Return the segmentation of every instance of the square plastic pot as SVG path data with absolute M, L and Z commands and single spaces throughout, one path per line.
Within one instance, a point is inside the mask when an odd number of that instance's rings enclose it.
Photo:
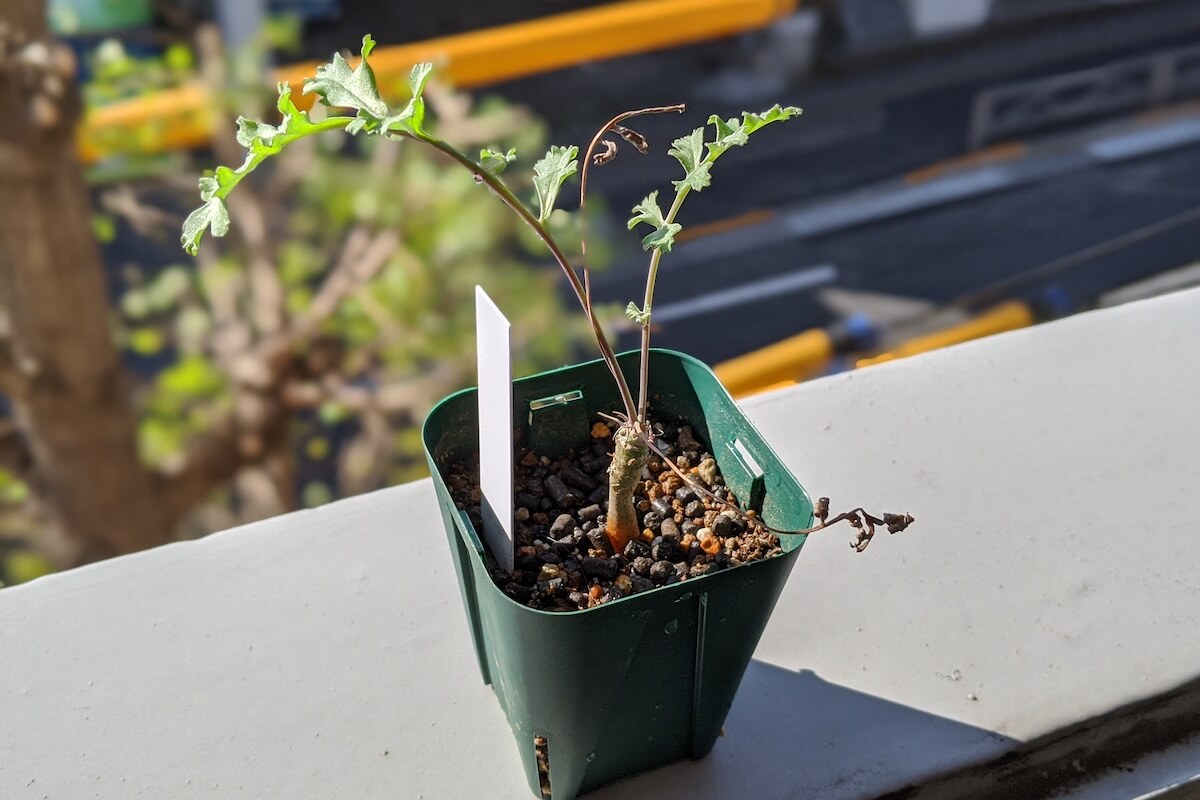
M 702 759 L 714 745 L 745 670 L 806 537 L 781 535 L 783 555 L 672 584 L 578 612 L 548 612 L 529 608 L 509 598 L 492 582 L 485 568 L 481 535 L 453 502 L 444 477 L 449 465 L 478 456 L 476 389 L 468 389 L 444 399 L 427 417 L 423 437 L 483 680 L 492 686 L 511 725 L 532 791 L 543 795 L 534 738 L 545 737 L 551 798 L 565 800 L 638 772 L 685 758 Z M 651 354 L 651 403 L 658 420 L 684 419 L 714 455 L 730 488 L 775 527 L 796 530 L 812 526 L 812 505 L 809 496 L 742 413 L 708 367 L 693 357 L 656 349 Z M 545 455 L 587 443 L 595 412 L 621 408 L 615 385 L 601 360 L 547 372 L 514 382 L 514 420 L 524 441 Z M 632 385 L 636 385 L 637 353 L 624 353 L 619 360 Z

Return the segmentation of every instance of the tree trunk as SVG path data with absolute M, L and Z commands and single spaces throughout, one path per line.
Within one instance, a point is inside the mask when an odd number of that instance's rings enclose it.
M 167 541 L 172 521 L 158 496 L 163 481 L 139 462 L 136 444 L 136 423 L 128 383 L 112 333 L 102 261 L 91 226 L 88 193 L 74 151 L 73 134 L 79 106 L 68 59 L 47 40 L 45 0 L 5 0 L 0 36 L 9 38 L 8 47 L 0 47 L 0 106 L 7 120 L 0 126 L 0 197 L 5 199 L 0 218 L 0 312 L 7 327 L 7 377 L 3 385 L 11 401 L 14 417 L 32 457 L 34 490 L 53 508 L 73 540 L 83 545 L 85 559 L 133 551 Z

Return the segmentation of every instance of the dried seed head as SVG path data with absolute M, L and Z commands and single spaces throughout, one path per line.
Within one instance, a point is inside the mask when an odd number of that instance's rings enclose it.
M 592 160 L 593 165 L 598 166 L 607 163 L 615 158 L 617 154 L 617 144 L 609 140 L 604 140 L 600 143 L 604 146 L 604 151 L 593 153 Z
M 649 142 L 643 135 L 633 130 L 619 125 L 613 126 L 613 132 L 629 143 L 642 154 L 647 154 L 649 150 Z
M 852 548 L 857 552 L 863 552 L 867 547 L 873 537 L 873 533 L 869 531 L 860 528 L 854 540 L 850 543 Z
M 888 531 L 892 534 L 903 531 L 916 520 L 909 514 L 895 514 L 885 513 L 882 515 L 884 524 L 886 524 Z
M 829 512 L 830 498 L 826 497 L 819 497 L 813 511 L 814 517 L 823 523 L 827 520 Z

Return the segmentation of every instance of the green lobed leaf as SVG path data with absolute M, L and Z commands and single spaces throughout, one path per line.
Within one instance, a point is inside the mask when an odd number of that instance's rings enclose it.
M 217 178 L 205 176 L 200 179 L 199 184 L 203 205 L 189 214 L 184 222 L 181 237 L 181 242 L 188 253 L 195 256 L 198 252 L 200 241 L 206 231 L 211 230 L 214 236 L 220 237 L 227 234 L 230 222 L 229 215 L 223 200 L 215 195 L 219 188 Z
M 675 140 L 668 152 L 680 162 L 686 172 L 682 181 L 672 181 L 678 192 L 685 187 L 692 190 L 699 191 L 711 184 L 710 162 L 705 156 L 704 143 L 704 127 L 694 129 L 689 135 Z
M 236 170 L 221 166 L 201 183 L 202 206 L 191 213 L 185 221 L 181 241 L 186 251 L 195 256 L 204 233 L 208 231 L 219 237 L 228 233 L 229 216 L 223 201 L 230 191 L 265 159 L 280 152 L 290 142 L 317 132 L 341 128 L 352 134 L 362 132 L 379 135 L 398 130 L 416 138 L 432 139 L 424 129 L 425 107 L 422 95 L 433 68 L 431 63 L 416 64 L 410 72 L 409 83 L 412 96 L 400 112 L 394 114 L 380 95 L 368 57 L 376 44 L 369 35 L 363 38 L 360 63 L 353 70 L 339 53 L 330 62 L 318 68 L 315 78 L 306 81 L 303 92 L 317 94 L 326 105 L 355 109 L 355 116 L 336 115 L 315 124 L 292 100 L 290 87 L 285 83 L 279 84 L 278 109 L 282 118 L 278 126 L 240 117 L 237 122 L 237 140 L 246 150 L 245 160 Z
M 413 97 L 421 97 L 431 75 L 433 68 L 433 64 L 429 62 L 415 64 L 410 72 L 409 82 L 410 92 Z
M 285 132 L 294 137 L 313 131 L 319 127 L 311 121 L 307 113 L 298 108 L 292 98 L 292 90 L 288 82 L 279 82 L 277 86 L 278 95 L 277 108 L 281 116 L 282 121 L 278 129 L 281 133 Z M 269 145 L 274 142 L 264 142 Z
M 742 146 L 746 144 L 750 135 L 771 122 L 787 120 L 802 113 L 801 109 L 793 106 L 783 107 L 777 104 L 763 113 L 743 112 L 740 122 L 736 117 L 725 120 L 714 114 L 707 121 L 716 128 L 716 140 L 707 144 L 709 153 L 708 160 L 711 162 L 733 146 Z
M 425 107 L 422 95 L 434 66 L 427 62 L 414 65 L 409 76 L 410 99 L 403 109 L 394 114 L 379 93 L 374 73 L 368 60 L 375 44 L 369 35 L 363 38 L 360 64 L 352 70 L 341 54 L 336 54 L 330 63 L 318 68 L 316 76 L 305 83 L 303 93 L 316 93 L 326 105 L 354 109 L 357 117 L 345 127 L 348 133 L 355 134 L 363 132 L 381 135 L 389 131 L 400 130 L 415 136 L 429 136 L 424 129 Z
M 516 158 L 516 148 L 511 148 L 505 153 L 485 148 L 480 151 L 479 163 L 482 168 L 490 174 L 498 176 L 505 170 L 509 163 L 513 162 Z
M 418 133 L 424 133 L 424 106 L 423 93 L 433 70 L 433 64 L 428 62 L 415 64 L 410 72 L 409 84 L 411 97 L 406 111 L 411 109 L 409 116 L 413 130 Z
M 625 313 L 627 317 L 639 325 L 644 327 L 650 322 L 650 313 L 639 308 L 634 302 L 630 301 L 625 309 Z
M 244 161 L 236 170 L 223 166 L 218 167 L 212 175 L 200 178 L 200 192 L 203 205 L 191 213 L 184 222 L 180 243 L 189 254 L 196 255 L 203 235 L 210 230 L 214 236 L 221 237 L 227 234 L 230 222 L 224 199 L 233 188 L 265 159 L 280 152 L 285 145 L 293 140 L 330 127 L 313 124 L 305 112 L 299 110 L 291 99 L 291 88 L 285 83 L 279 83 L 278 107 L 283 117 L 278 126 L 244 118 L 237 119 L 237 140 L 247 151 Z
M 742 128 L 741 123 L 737 117 L 724 120 L 717 115 L 711 115 L 708 122 L 716 128 L 716 139 L 706 145 L 709 152 L 709 161 L 714 160 L 731 147 L 744 145 L 748 140 L 748 134 Z
M 238 117 L 236 139 L 241 146 L 248 149 L 252 148 L 258 139 L 264 145 L 270 146 L 278 134 L 283 132 L 285 125 L 275 126 L 243 117 Z
M 641 223 L 647 223 L 656 229 L 643 238 L 643 250 L 657 249 L 665 254 L 670 252 L 674 243 L 674 238 L 682 229 L 682 225 L 672 222 L 668 223 L 665 219 L 664 214 L 657 200 L 658 190 L 649 195 L 640 203 L 632 209 L 634 215 L 628 220 L 627 228 L 631 230 Z
M 374 73 L 367 59 L 375 44 L 371 36 L 366 34 L 362 41 L 360 63 L 352 69 L 340 53 L 335 54 L 331 62 L 317 68 L 315 77 L 306 81 L 303 90 L 305 94 L 316 93 L 324 103 L 330 106 L 355 109 L 366 124 L 373 121 L 377 124 L 389 116 L 389 109 L 379 93 Z
M 410 72 L 409 84 L 411 96 L 405 107 L 398 113 L 389 115 L 379 121 L 378 126 L 367 125 L 367 132 L 379 134 L 397 130 L 402 131 L 419 138 L 428 138 L 430 134 L 424 129 L 425 109 L 423 94 L 433 68 L 432 63 L 415 64 Z M 355 133 L 363 126 L 361 125 L 352 130 L 347 127 L 348 132 Z
M 539 222 L 545 223 L 554 209 L 555 202 L 560 188 L 565 181 L 578 170 L 578 148 L 574 146 L 564 147 L 555 145 L 550 147 L 546 155 L 534 165 L 534 183 L 539 205 Z
M 743 112 L 742 130 L 748 135 L 753 133 L 769 123 L 777 121 L 784 121 L 802 114 L 802 109 L 793 106 L 783 107 L 778 104 L 760 114 L 748 112 Z

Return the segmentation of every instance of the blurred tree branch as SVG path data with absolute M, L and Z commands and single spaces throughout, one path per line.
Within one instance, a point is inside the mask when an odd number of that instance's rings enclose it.
M 111 335 L 102 262 L 92 229 L 86 186 L 74 153 L 74 125 L 81 107 L 73 84 L 74 60 L 69 51 L 47 38 L 45 3 L 41 0 L 11 0 L 1 14 L 0 101 L 9 122 L 0 128 L 0 196 L 6 197 L 6 213 L 0 216 L 0 312 L 7 318 L 11 363 L 20 364 L 21 390 L 9 394 L 15 421 L 37 467 L 40 487 L 66 528 L 72 530 L 86 557 L 130 551 L 159 543 L 170 525 L 153 501 L 159 480 L 140 463 L 136 448 L 136 427 L 125 375 Z
M 19 430 L 10 422 L 0 422 L 0 469 L 5 471 L 22 480 L 28 480 L 31 476 L 33 465 L 32 456 Z
M 9 206 L 0 218 L 0 391 L 12 405 L 12 421 L 0 424 L 0 468 L 26 479 L 36 505 L 76 548 L 68 560 L 84 561 L 171 541 L 185 525 L 198 533 L 236 523 L 240 514 L 274 513 L 296 506 L 299 433 L 340 426 L 341 450 L 324 443 L 342 491 L 364 491 L 388 480 L 409 479 L 423 463 L 412 425 L 434 399 L 468 382 L 472 372 L 473 286 L 481 282 L 512 309 L 528 366 L 562 362 L 577 330 L 562 319 L 552 276 L 531 269 L 520 259 L 522 229 L 469 180 L 430 156 L 386 143 L 369 150 L 369 161 L 310 140 L 286 152 L 273 173 L 239 191 L 230 210 L 239 220 L 225 249 L 204 248 L 194 267 L 122 268 L 123 295 L 114 309 L 90 214 L 89 194 L 74 156 L 72 131 L 79 112 L 69 54 L 46 39 L 44 0 L 10 0 L 0 12 L 0 97 L 11 123 L 0 128 L 0 194 Z M 468 98 L 431 86 L 429 100 L 441 114 L 440 131 L 465 145 L 507 142 L 537 150 L 543 133 L 522 111 L 493 105 L 477 114 Z M 155 180 L 105 190 L 100 207 L 148 239 L 178 225 L 177 216 L 154 205 L 156 189 L 179 188 L 194 194 L 195 178 L 175 170 Z M 255 86 L 232 91 L 215 30 L 198 35 L 205 76 L 231 105 L 257 103 Z M 159 361 L 152 378 L 135 382 L 121 349 Z M 234 141 L 232 120 L 220 114 L 219 153 Z M 227 486 L 235 500 L 218 509 L 210 500 Z M 241 160 L 231 148 L 222 161 Z

